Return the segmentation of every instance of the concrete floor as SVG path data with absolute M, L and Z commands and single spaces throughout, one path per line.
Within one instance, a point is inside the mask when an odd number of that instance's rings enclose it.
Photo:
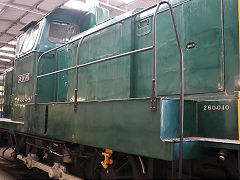
M 49 179 L 48 176 L 48 174 L 40 170 L 36 169 L 30 169 L 32 170 L 27 169 L 25 165 L 22 162 L 11 157 L 12 150 L 10 149 L 6 151 L 4 158 L 0 157 L 0 180 L 4 180 L 31 179 L 37 180 L 38 179 Z M 2 156 L 2 151 L 3 153 L 4 148 L 0 148 L 0 156 Z

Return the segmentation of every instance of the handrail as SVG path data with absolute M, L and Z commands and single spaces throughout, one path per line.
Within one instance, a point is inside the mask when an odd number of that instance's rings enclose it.
M 47 54 L 58 49 L 67 45 L 73 43 L 82 38 L 86 38 L 86 37 L 98 32 L 102 30 L 115 25 L 122 22 L 123 21 L 140 14 L 153 8 L 157 6 L 157 4 L 154 5 L 149 7 L 145 9 L 139 11 L 131 15 L 121 19 L 113 23 L 98 29 L 89 33 L 84 36 L 79 37 L 62 45 L 58 46 L 47 51 L 40 55 L 40 56 L 37 61 L 36 66 L 36 79 L 35 86 L 36 84 L 35 93 L 35 109 L 36 109 L 38 94 L 38 83 L 39 65 L 43 57 Z
M 78 85 L 78 69 L 77 65 L 79 65 L 79 60 L 80 48 L 83 41 L 84 37 L 82 37 L 78 44 L 77 50 L 76 63 L 76 74 L 75 85 L 74 94 L 75 92 L 74 97 L 74 110 L 76 113 L 77 109 L 77 99 Z
M 36 77 L 40 78 L 52 75 L 63 72 L 71 70 L 78 68 L 79 68 L 91 65 L 96 64 L 110 60 L 111 60 L 125 56 L 126 56 L 137 53 L 145 51 L 152 50 L 153 48 L 153 46 L 149 46 L 149 47 L 144 48 L 128 52 L 113 56 L 105 58 L 98 60 L 83 64 L 75 66 L 60 70 L 56 71 L 41 75 L 40 75 Z
M 62 45 L 60 45 L 45 52 L 38 58 L 36 66 L 36 84 L 35 82 L 36 87 L 35 92 L 35 104 L 37 104 L 37 100 L 38 94 L 37 95 L 38 89 L 38 76 L 37 78 L 39 71 L 39 64 L 41 61 L 43 57 L 44 56 L 49 53 L 58 49 L 67 45 L 75 42 L 80 39 L 84 37 L 84 38 L 100 31 L 107 28 L 122 22 L 123 21 L 140 14 L 153 8 L 156 7 L 156 4 L 147 8 L 137 12 L 131 15 L 121 19 L 120 20 L 108 25 L 98 29 L 95 31 L 89 33 L 84 36 L 79 37 Z
M 153 36 L 153 43 L 154 41 L 153 48 L 153 75 L 152 84 L 151 109 L 153 111 L 155 110 L 154 105 L 156 105 L 156 24 L 157 14 L 159 10 L 159 8 L 162 4 L 166 4 L 169 6 L 170 14 L 171 16 L 177 42 L 179 52 L 180 56 L 180 112 L 179 131 L 179 135 L 180 139 L 179 146 L 179 179 L 183 178 L 182 177 L 182 168 L 183 144 L 183 130 L 184 110 L 184 61 L 183 52 L 181 46 L 179 35 L 177 29 L 173 11 L 173 9 L 170 3 L 166 1 L 163 1 L 158 4 L 154 14 L 154 23 L 153 21 L 154 26 L 153 31 L 154 31 Z
M 178 48 L 180 56 L 180 110 L 179 129 L 179 135 L 180 139 L 179 146 L 179 173 L 178 175 L 180 180 L 182 177 L 182 167 L 183 143 L 183 130 L 184 110 L 184 64 L 183 53 L 180 41 L 174 16 L 173 11 L 172 5 L 168 2 L 167 1 L 163 1 L 158 4 L 154 14 L 153 20 L 154 18 L 153 27 L 154 25 L 153 32 L 153 43 L 154 41 L 153 48 L 153 75 L 152 84 L 151 109 L 153 111 L 155 110 L 154 105 L 156 105 L 156 51 L 156 40 L 157 32 L 156 34 L 157 15 L 159 8 L 162 4 L 167 4 L 169 8 L 176 37 L 177 41 Z
M 74 110 L 77 111 L 77 103 L 78 81 L 78 70 L 79 68 L 107 61 L 137 53 L 150 50 L 153 50 L 153 66 L 151 100 L 151 111 L 154 112 L 157 110 L 157 106 L 156 97 L 157 96 L 156 89 L 156 35 L 156 31 L 157 17 L 159 9 L 161 5 L 166 4 L 169 6 L 170 14 L 172 21 L 174 29 L 180 56 L 180 110 L 179 133 L 180 138 L 179 149 L 179 177 L 181 180 L 182 174 L 182 167 L 183 135 L 183 131 L 184 109 L 184 65 L 183 52 L 181 46 L 179 35 L 177 29 L 173 11 L 173 9 L 170 3 L 166 1 L 163 1 L 146 9 L 140 11 L 122 19 L 118 21 L 108 25 L 90 33 L 80 37 L 74 40 L 47 51 L 41 55 L 38 59 L 36 67 L 36 80 L 35 103 L 35 109 L 37 108 L 38 86 L 38 80 L 39 78 L 55 74 L 62 72 L 71 70 L 76 69 L 75 89 L 74 106 Z M 154 21 L 153 24 L 153 46 L 131 51 L 117 55 L 106 58 L 79 65 L 79 57 L 80 49 L 83 39 L 95 33 L 112 26 L 116 24 L 120 23 L 125 20 L 135 16 L 153 8 L 157 7 L 153 16 Z M 39 64 L 43 56 L 53 51 L 65 46 L 78 40 L 80 39 L 77 49 L 76 65 L 72 67 L 45 74 L 39 76 Z

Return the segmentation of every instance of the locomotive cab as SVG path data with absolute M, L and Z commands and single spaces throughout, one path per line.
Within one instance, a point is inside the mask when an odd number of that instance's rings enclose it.
M 63 44 L 69 41 L 71 37 L 82 32 L 87 30 L 98 24 L 109 19 L 109 15 L 108 11 L 102 8 L 98 7 L 94 7 L 88 11 L 73 10 L 71 9 L 58 8 L 49 14 L 44 18 L 38 22 L 36 21 L 31 22 L 20 30 L 24 32 L 18 38 L 18 43 L 16 49 L 16 58 L 18 59 L 22 56 L 32 51 L 36 51 L 42 53 L 50 49 L 55 47 L 60 44 Z
M 4 88 L 9 90 L 5 94 L 5 99 L 3 116 L 6 118 L 10 118 L 17 121 L 23 122 L 25 114 L 25 105 L 28 103 L 32 103 L 34 99 L 34 84 L 37 61 L 41 54 L 53 48 L 69 41 L 73 36 L 89 29 L 98 24 L 109 19 L 109 14 L 107 10 L 99 7 L 94 7 L 88 11 L 84 11 L 61 8 L 55 10 L 39 21 L 33 21 L 21 29 L 23 32 L 18 38 L 18 42 L 16 48 L 16 54 L 14 68 L 6 73 L 6 82 L 8 87 Z M 42 94 L 39 98 L 41 102 L 48 102 L 55 101 L 56 97 L 55 92 L 57 88 L 56 76 L 52 76 L 44 79 L 44 87 L 39 87 Z M 59 69 L 59 61 L 58 63 L 59 56 L 65 56 L 66 52 L 64 50 L 60 50 L 53 54 L 46 56 L 40 65 L 39 74 L 54 71 Z M 48 92 L 45 92 L 46 86 L 52 87 L 52 91 Z

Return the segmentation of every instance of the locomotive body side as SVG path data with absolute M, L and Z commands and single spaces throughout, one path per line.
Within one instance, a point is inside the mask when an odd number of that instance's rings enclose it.
M 1 128 L 7 129 L 19 139 L 29 140 L 31 134 L 32 141 L 39 146 L 44 146 L 45 141 L 61 141 L 67 149 L 55 148 L 60 152 L 70 151 L 71 158 L 79 158 L 71 154 L 77 149 L 80 153 L 98 151 L 97 158 L 91 160 L 97 163 L 103 149 L 108 149 L 134 156 L 146 156 L 146 162 L 151 162 L 152 158 L 174 162 L 179 159 L 179 70 L 179 58 L 177 42 L 169 13 L 169 9 L 165 6 L 161 6 L 157 18 L 157 41 L 156 84 L 157 106 L 156 112 L 150 112 L 150 100 L 152 89 L 153 65 L 153 50 L 123 56 L 99 63 L 94 62 L 121 54 L 152 46 L 153 32 L 153 20 L 154 8 L 138 15 L 132 15 L 140 10 L 132 11 L 110 20 L 103 22 L 108 19 L 107 15 L 102 18 L 96 16 L 100 13 L 75 12 L 71 15 L 70 10 L 57 10 L 42 20 L 34 51 L 18 55 L 13 71 L 7 73 L 7 82 L 11 82 L 9 75 L 13 75 L 11 98 L 6 98 L 4 111 L 5 118 L 12 118 L 9 122 L 2 121 Z M 184 55 L 185 94 L 183 160 L 190 160 L 201 158 L 209 158 L 222 149 L 239 150 L 239 144 L 239 105 L 238 94 L 240 83 L 239 57 L 238 2 L 226 0 L 177 0 L 171 1 Z M 37 146 L 27 149 L 25 143 L 19 144 L 16 152 L 27 157 L 28 153 L 34 153 Z M 61 47 L 42 56 L 41 54 L 64 43 Z M 66 24 L 72 25 L 62 34 L 60 27 L 65 28 Z M 235 174 L 226 164 L 226 168 L 234 178 Z M 63 13 L 69 13 L 68 19 L 63 17 Z M 104 10 L 94 9 L 103 13 L 107 14 Z M 77 64 L 83 67 L 73 68 Z M 44 139 L 40 144 L 38 138 Z M 196 159 L 196 164 L 200 164 Z

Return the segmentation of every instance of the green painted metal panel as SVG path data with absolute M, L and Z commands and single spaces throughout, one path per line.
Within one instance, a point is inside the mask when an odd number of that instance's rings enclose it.
M 56 94 L 57 96 L 56 87 L 57 80 L 56 77 L 58 75 L 52 75 L 50 76 L 44 77 L 39 79 L 38 82 L 38 102 L 42 103 L 43 102 L 52 102 L 56 101 Z M 39 64 L 39 75 L 44 74 L 58 70 L 57 69 L 57 55 L 56 53 L 52 53 L 44 56 L 44 57 Z
M 233 94 L 235 90 L 239 91 L 240 89 L 240 77 L 239 72 L 240 74 L 239 57 L 239 28 L 238 19 L 239 21 L 238 14 L 238 1 L 232 0 L 224 0 L 224 44 L 225 52 L 224 50 L 225 60 L 225 80 L 226 92 L 229 94 Z
M 99 24 L 104 22 L 110 19 L 109 12 L 110 11 L 101 7 L 96 6 L 95 5 L 94 10 L 90 10 L 92 13 L 93 11 L 96 19 L 96 24 Z
M 6 74 L 4 76 L 4 96 L 3 113 L 3 117 L 6 118 L 11 118 L 12 116 L 12 105 L 13 101 L 12 101 L 13 99 L 11 93 L 12 86 L 13 70 L 6 72 Z
M 198 130 L 200 138 L 201 137 L 215 138 L 224 139 L 228 139 L 237 140 L 238 138 L 238 109 L 237 100 L 219 100 L 217 101 L 203 101 L 198 103 L 198 126 L 199 130 Z
M 81 27 L 81 32 L 83 32 L 89 29 L 90 28 L 94 27 L 96 24 L 96 19 L 94 14 L 89 12 L 89 13 L 86 14 L 82 23 L 81 22 L 81 26 L 80 29 Z
M 183 158 L 186 159 L 195 159 L 196 157 L 201 158 L 208 156 L 215 156 L 218 152 L 214 149 L 209 148 L 209 146 L 208 146 L 204 148 L 203 147 L 201 143 L 202 142 L 197 142 L 191 141 L 193 142 L 184 142 L 183 145 Z M 174 146 L 174 155 L 173 160 L 178 160 L 179 158 L 179 143 L 175 143 Z
M 79 69 L 78 84 L 78 101 L 95 100 L 111 99 L 115 99 L 130 98 L 130 76 L 131 56 L 124 57 L 119 58 L 110 62 L 105 62 L 85 67 Z M 80 53 L 79 64 L 90 62 L 122 53 L 127 52 L 131 50 L 131 27 L 131 21 L 129 20 L 111 27 L 84 39 L 80 49 Z M 68 82 L 69 84 L 67 94 L 67 101 L 73 102 L 74 98 L 75 80 L 75 70 L 73 70 L 68 72 Z M 72 43 L 68 48 L 69 55 L 68 67 L 74 66 L 76 64 L 77 48 L 77 43 Z
M 89 11 L 89 12 L 85 14 L 83 18 L 80 20 L 82 20 L 81 25 L 81 32 L 85 31 L 93 27 L 98 24 L 103 23 L 103 22 L 108 20 L 110 18 L 109 15 L 109 11 L 103 8 L 102 8 L 95 6 L 96 7 L 92 7 Z
M 154 113 L 151 112 L 149 108 L 149 99 L 137 99 L 133 100 L 120 100 L 96 102 L 84 102 L 78 103 L 78 111 L 74 113 L 73 105 L 72 103 L 50 104 L 48 106 L 48 119 L 47 128 L 48 126 L 46 137 L 65 140 L 67 141 L 96 147 L 113 149 L 113 150 L 132 154 L 136 154 L 168 160 L 172 160 L 176 158 L 173 151 L 174 143 L 166 143 L 160 140 L 160 110 Z M 47 105 L 41 104 L 35 112 L 34 105 L 27 105 L 27 118 L 32 120 L 25 123 L 27 132 L 33 134 L 44 136 L 45 109 Z M 193 153 L 191 150 L 196 150 L 196 145 L 188 146 L 188 154 L 184 154 L 184 157 L 195 157 L 203 156 L 200 150 Z
M 183 31 L 181 35 L 181 39 L 183 44 L 185 61 L 185 81 L 186 83 L 185 90 L 187 94 L 198 93 L 224 91 L 224 65 L 223 32 L 222 26 L 223 24 L 222 14 L 223 12 L 221 8 L 221 0 L 193 0 L 192 3 L 185 4 L 182 8 L 182 13 L 184 18 L 186 19 L 178 21 L 182 23 Z M 188 50 L 186 46 L 189 42 L 194 42 L 196 47 Z
M 13 82 L 13 120 L 21 121 L 23 122 L 25 118 L 25 104 L 33 102 L 33 92 L 35 72 L 35 60 L 37 55 L 38 57 L 38 53 L 34 52 L 32 52 L 22 57 L 15 61 L 15 64 Z M 28 73 L 29 73 L 29 80 L 24 82 L 19 82 L 21 76 Z
M 56 93 L 57 91 L 57 97 L 56 101 L 59 102 L 65 102 L 66 100 L 67 91 L 68 87 L 68 80 L 67 82 L 68 76 L 68 72 L 63 72 L 56 75 L 57 81 L 57 88 Z M 67 50 L 61 49 L 56 53 L 58 54 L 57 61 L 57 70 L 63 69 L 67 68 L 68 60 L 68 52 L 65 51 Z
M 126 152 L 134 154 L 136 153 L 144 155 L 149 155 L 153 157 L 160 157 L 164 159 L 172 159 L 172 145 L 162 142 L 159 137 L 159 112 L 151 113 L 149 107 L 149 100 L 126 100 L 124 101 L 86 102 L 78 103 L 78 111 L 74 113 L 73 105 L 72 103 L 54 104 L 49 105 L 48 115 L 48 124 L 47 137 L 61 139 L 68 141 L 97 147 L 108 148 L 118 151 Z M 27 119 L 32 119 L 26 125 L 27 132 L 33 134 L 44 136 L 43 126 L 45 117 L 45 111 L 46 105 L 39 105 L 37 111 L 34 113 L 34 105 L 27 105 L 28 110 Z
M 24 124 L 16 123 L 9 122 L 5 121 L 1 121 L 1 128 L 6 129 L 8 129 L 10 133 L 14 133 L 15 131 L 24 132 Z
M 45 130 L 45 117 L 46 105 L 41 106 L 43 107 L 38 107 L 36 112 L 35 109 L 34 105 L 32 105 L 32 108 L 29 108 L 29 104 L 28 106 L 27 104 L 25 113 L 26 117 L 24 123 L 24 132 L 27 133 L 36 135 L 40 136 L 44 136 Z
M 2 117 L 5 118 L 12 118 L 12 104 L 8 105 L 4 103 L 3 108 L 3 113 Z
M 187 94 L 214 92 L 222 91 L 224 88 L 224 78 L 223 67 L 224 61 L 223 56 L 221 6 L 221 0 L 213 0 L 209 1 L 205 0 L 193 0 L 173 8 L 182 46 L 183 48 L 185 65 L 184 63 L 185 83 L 186 83 L 185 90 Z M 179 94 L 179 55 L 173 27 L 169 13 L 169 10 L 158 14 L 157 25 L 157 93 L 162 95 Z M 134 81 L 135 97 L 145 97 L 150 96 L 151 89 L 152 69 L 152 52 L 146 52 L 135 55 L 135 79 Z M 152 16 L 145 17 L 142 15 L 136 20 L 135 47 L 137 49 L 152 45 L 152 36 L 153 32 L 152 27 Z M 186 46 L 192 42 L 195 44 L 195 48 L 187 49 Z M 149 25 L 141 26 L 144 21 L 149 21 Z
M 238 140 L 238 110 L 237 101 L 232 99 L 228 100 L 218 100 L 194 101 L 185 100 L 185 104 L 184 105 L 185 109 L 184 116 L 184 137 L 201 137 L 210 138 Z M 169 99 L 162 99 L 160 104 L 161 112 L 161 122 L 160 126 L 161 132 L 161 138 L 162 140 L 179 138 L 179 100 Z
M 167 99 L 163 98 L 160 102 L 160 111 L 161 115 L 160 120 L 160 138 L 163 140 L 170 139 L 179 138 L 179 129 L 180 107 L 179 109 L 180 104 L 178 99 Z M 197 136 L 197 129 L 198 131 L 197 122 L 197 118 L 196 103 L 195 101 L 185 100 L 184 105 L 184 133 L 184 137 L 193 137 Z

